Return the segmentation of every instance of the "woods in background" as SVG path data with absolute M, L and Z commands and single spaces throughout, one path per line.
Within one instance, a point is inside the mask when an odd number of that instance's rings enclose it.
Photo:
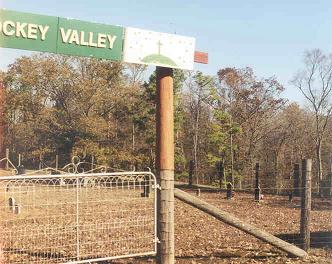
M 315 158 L 316 168 L 313 181 L 317 188 L 320 180 L 325 180 L 332 150 L 331 140 L 327 135 L 332 132 L 332 127 L 329 121 L 331 110 L 331 74 L 332 64 L 324 54 L 313 51 L 306 54 L 305 70 L 294 79 L 294 83 L 303 93 L 310 104 L 309 108 L 302 107 L 295 103 L 289 103 L 282 95 L 284 88 L 274 77 L 263 79 L 257 78 L 251 68 L 228 68 L 220 69 L 216 76 L 207 76 L 200 72 L 187 72 L 174 69 L 175 148 L 176 178 L 187 181 L 190 161 L 193 165 L 194 182 L 209 184 L 216 183 L 219 178 L 218 169 L 222 163 L 224 169 L 223 182 L 232 182 L 238 187 L 246 188 L 253 185 L 254 177 L 254 164 L 259 161 L 261 165 L 262 177 L 262 184 L 272 188 L 285 188 L 290 184 L 293 171 L 293 165 L 306 157 Z M 84 159 L 89 160 L 94 157 L 96 163 L 108 165 L 115 168 L 128 169 L 134 166 L 138 169 L 154 168 L 155 160 L 155 72 L 146 80 L 146 67 L 139 65 L 130 65 L 93 59 L 53 55 L 35 55 L 18 59 L 4 72 L 0 72 L 0 79 L 4 84 L 6 92 L 6 115 L 7 125 L 6 144 L 10 149 L 13 160 L 19 152 L 23 157 L 23 164 L 28 167 L 35 167 L 41 159 L 52 167 L 56 153 L 62 158 L 58 161 L 64 165 L 69 162 L 71 156 L 78 155 Z M 317 76 L 313 78 L 308 70 L 317 70 Z M 314 64 L 318 67 L 313 68 L 313 58 L 317 58 Z M 315 84 L 320 80 L 320 85 Z

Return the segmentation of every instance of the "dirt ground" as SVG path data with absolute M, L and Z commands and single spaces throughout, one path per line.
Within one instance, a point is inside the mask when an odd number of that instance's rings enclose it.
M 175 231 L 176 263 L 182 264 L 193 263 L 280 263 L 332 263 L 332 201 L 327 199 L 323 200 L 314 199 L 313 204 L 311 231 L 312 243 L 308 258 L 304 260 L 300 259 L 288 258 L 286 254 L 263 242 L 234 228 L 227 226 L 202 212 L 176 200 L 175 221 Z M 300 226 L 300 210 L 299 206 L 300 202 L 298 199 L 292 202 L 288 202 L 288 197 L 266 195 L 263 201 L 259 203 L 253 201 L 252 195 L 248 194 L 238 194 L 234 200 L 225 200 L 225 193 L 202 193 L 201 198 L 208 202 L 213 204 L 222 209 L 235 215 L 241 219 L 261 228 L 284 239 L 297 240 Z M 112 263 L 156 263 L 153 259 L 138 259 L 134 260 L 123 260 L 115 261 Z
M 175 233 L 176 263 L 182 264 L 209 263 L 326 263 L 332 263 L 332 199 L 318 199 L 313 199 L 311 218 L 312 243 L 308 258 L 304 260 L 288 258 L 286 254 L 263 242 L 234 228 L 228 226 L 192 207 L 176 200 L 175 217 Z M 52 187 L 46 186 L 42 188 L 37 186 L 30 195 L 35 193 L 36 197 L 27 197 L 21 200 L 28 204 L 24 207 L 22 214 L 18 216 L 12 215 L 6 210 L 6 215 L 2 215 L 5 227 L 15 223 L 19 226 L 29 227 L 21 232 L 25 236 L 24 244 L 30 246 L 35 251 L 34 242 L 39 236 L 46 245 L 65 245 L 64 240 L 74 247 L 68 251 L 75 251 L 75 242 L 70 242 L 75 238 L 75 234 L 68 230 L 75 222 L 75 203 L 71 200 L 76 194 L 76 189 Z M 88 252 L 93 244 L 88 237 L 98 237 L 102 243 L 97 251 L 105 253 L 105 245 L 109 250 L 116 234 L 110 235 L 110 230 L 114 230 L 114 226 L 103 226 L 103 224 L 120 219 L 128 219 L 128 213 L 132 219 L 133 226 L 127 224 L 126 229 L 121 231 L 133 237 L 138 234 L 148 234 L 153 233 L 153 224 L 149 222 L 146 227 L 136 223 L 139 214 L 143 209 L 150 214 L 153 210 L 153 199 L 147 199 L 146 204 L 142 204 L 141 191 L 110 190 L 101 188 L 91 188 L 91 190 L 82 188 L 80 195 L 82 199 L 80 210 L 82 216 L 82 227 L 91 222 L 96 228 L 81 231 L 84 238 L 83 245 L 89 245 Z M 200 198 L 236 216 L 242 220 L 261 228 L 286 240 L 299 243 L 298 234 L 300 227 L 300 202 L 298 197 L 293 202 L 289 202 L 286 196 L 265 195 L 264 200 L 259 203 L 255 202 L 252 194 L 244 193 L 238 193 L 233 201 L 225 199 L 225 193 L 212 193 L 202 192 Z M 56 241 L 49 240 L 47 234 L 41 233 L 36 236 L 36 230 L 51 230 L 42 228 L 45 222 L 52 226 L 52 231 L 57 224 L 62 228 L 67 228 L 66 235 L 58 236 Z M 110 263 L 131 263 L 136 264 L 155 263 L 154 258 L 138 258 L 117 260 Z M 104 206 L 85 207 L 84 204 L 99 203 L 100 199 L 106 202 Z M 146 243 L 146 239 L 138 243 L 140 251 Z M 45 204 L 34 204 L 37 199 Z M 121 249 L 120 245 L 114 245 L 115 249 Z M 120 209 L 119 213 L 111 211 L 115 209 Z M 126 209 L 126 214 L 122 213 L 121 208 Z M 138 203 L 139 207 L 133 205 L 133 201 Z M 152 239 L 149 235 L 148 240 L 151 244 Z M 51 205 L 56 204 L 56 211 Z M 35 220 L 29 219 L 32 214 Z M 39 207 L 44 208 L 40 211 Z

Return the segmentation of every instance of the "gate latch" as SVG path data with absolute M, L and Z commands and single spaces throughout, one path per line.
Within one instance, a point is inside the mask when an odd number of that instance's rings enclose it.
M 154 190 L 155 189 L 157 189 L 161 190 L 161 186 L 158 184 L 157 184 L 153 185 Z

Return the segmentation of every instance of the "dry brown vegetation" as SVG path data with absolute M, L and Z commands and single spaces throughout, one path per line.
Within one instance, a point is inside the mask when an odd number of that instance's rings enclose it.
M 227 226 L 202 212 L 176 200 L 175 222 L 176 254 L 177 263 L 307 263 L 332 263 L 332 199 L 322 199 L 314 198 L 313 202 L 312 221 L 312 248 L 309 252 L 310 257 L 305 260 L 288 258 L 284 253 L 234 228 Z M 22 188 L 20 202 L 23 206 L 22 213 L 17 216 L 6 210 L 1 213 L 2 232 L 8 232 L 9 228 L 15 227 L 17 231 L 16 237 L 12 233 L 10 240 L 5 241 L 5 248 L 25 248 L 26 252 L 18 250 L 7 263 L 22 261 L 19 263 L 32 263 L 43 256 L 44 262 L 37 263 L 55 263 L 66 256 L 75 256 L 75 227 L 76 193 L 75 188 L 54 186 L 37 186 L 31 190 Z M 141 190 L 132 191 L 106 188 L 82 188 L 79 194 L 81 199 L 80 212 L 82 216 L 80 224 L 83 227 L 79 237 L 84 238 L 82 242 L 81 253 L 86 256 L 98 256 L 126 252 L 130 248 L 139 252 L 143 249 L 150 250 L 153 246 L 153 232 L 151 220 L 151 214 L 147 216 L 145 224 L 139 220 L 139 214 L 144 218 L 145 214 L 153 211 L 152 199 L 140 198 Z M 282 238 L 298 243 L 298 237 L 300 218 L 299 198 L 290 203 L 287 196 L 265 195 L 264 200 L 259 203 L 253 201 L 253 194 L 243 193 L 237 193 L 236 198 L 232 200 L 225 200 L 225 193 L 211 193 L 201 192 L 201 198 L 210 203 L 250 223 Z M 126 259 L 113 261 L 112 263 L 154 263 L 154 259 L 150 258 Z M 6 198 L 1 196 L 0 201 L 4 209 Z M 125 234 L 124 241 L 121 245 L 122 234 Z M 150 233 L 149 238 L 143 236 Z M 114 241 L 117 236 L 118 242 Z M 64 249 L 61 245 L 66 245 Z
M 289 258 L 282 252 L 234 228 L 227 226 L 202 212 L 176 200 L 175 223 L 175 237 L 176 259 L 178 264 L 197 263 L 207 264 L 230 263 L 278 263 L 282 264 L 287 263 L 332 263 L 332 200 L 326 200 L 314 199 L 312 215 L 312 247 L 309 253 L 309 258 L 304 260 L 300 259 Z M 296 200 L 292 203 L 288 202 L 288 197 L 278 196 L 266 195 L 263 201 L 259 203 L 253 202 L 253 195 L 249 194 L 238 194 L 235 200 L 225 200 L 225 193 L 202 193 L 201 198 L 238 217 L 271 233 L 285 238 L 287 233 L 289 238 L 296 239 L 300 228 L 300 210 L 299 206 L 300 202 Z M 140 260 L 128 260 L 114 261 L 114 263 L 154 263 L 153 259 L 144 259 Z

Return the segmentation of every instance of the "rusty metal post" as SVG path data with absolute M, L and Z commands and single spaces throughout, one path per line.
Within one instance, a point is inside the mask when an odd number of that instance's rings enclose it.
M 173 91 L 173 70 L 169 68 L 157 67 L 156 72 L 157 81 L 156 114 L 157 150 L 156 148 L 157 173 L 158 181 L 160 185 L 161 189 L 158 196 L 157 203 L 157 231 L 160 242 L 157 248 L 157 263 L 162 264 L 171 264 L 175 263 L 174 241 L 174 144 Z
M 310 225 L 311 219 L 310 215 L 311 209 L 311 176 L 312 160 L 310 159 L 303 159 L 302 162 L 302 188 L 301 211 L 301 218 L 300 231 L 302 242 L 302 249 L 306 251 L 310 248 Z

